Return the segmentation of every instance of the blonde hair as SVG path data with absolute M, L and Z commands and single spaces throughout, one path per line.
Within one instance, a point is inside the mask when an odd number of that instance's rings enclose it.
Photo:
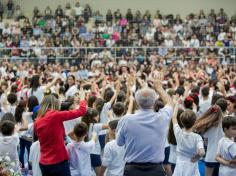
M 44 97 L 40 105 L 40 107 L 38 113 L 37 118 L 40 118 L 44 116 L 49 109 L 52 110 L 60 110 L 60 103 L 58 99 L 53 95 L 48 95 Z

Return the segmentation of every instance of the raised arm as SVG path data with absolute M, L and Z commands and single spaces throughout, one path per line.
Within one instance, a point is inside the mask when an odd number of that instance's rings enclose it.
M 172 120 L 173 125 L 178 124 L 177 118 L 178 110 L 178 104 L 176 101 L 174 108 L 174 110 Z
M 153 78 L 155 79 L 154 81 L 154 85 L 157 92 L 159 93 L 160 97 L 166 106 L 169 106 L 173 108 L 174 105 L 172 99 L 168 94 L 163 88 L 162 85 L 162 80 L 163 76 L 161 73 L 157 75 Z
M 79 109 L 72 110 L 68 111 L 57 111 L 55 115 L 57 119 L 63 122 L 64 121 L 71 120 L 79 117 L 84 115 L 86 113 L 87 109 L 87 102 L 85 100 L 81 100 L 83 101 L 80 101 Z

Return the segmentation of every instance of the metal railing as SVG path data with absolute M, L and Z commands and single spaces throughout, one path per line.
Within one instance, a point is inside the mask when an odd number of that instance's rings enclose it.
M 192 47 L 134 47 L 77 47 L 79 48 L 71 47 L 17 47 L 10 48 L 4 47 L 6 48 L 0 48 L 0 58 L 6 58 L 12 60 L 37 60 L 44 59 L 58 61 L 62 62 L 68 60 L 89 60 L 92 58 L 104 59 L 105 58 L 112 59 L 117 61 L 122 58 L 131 59 L 143 58 L 145 60 L 149 58 L 154 52 L 160 57 L 176 60 L 182 57 L 189 59 L 193 58 L 200 59 L 206 57 L 214 57 L 220 59 L 226 60 L 231 63 L 236 64 L 236 47 L 200 47 L 196 48 Z

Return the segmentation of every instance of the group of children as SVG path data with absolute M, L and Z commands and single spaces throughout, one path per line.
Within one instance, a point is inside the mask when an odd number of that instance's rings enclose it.
M 205 162 L 205 176 L 231 176 L 236 175 L 236 143 L 233 141 L 236 136 L 236 96 L 230 94 L 236 90 L 230 92 L 226 84 L 219 84 L 217 90 L 213 90 L 213 86 L 206 83 L 187 85 L 187 81 L 178 78 L 174 75 L 176 86 L 168 85 L 167 90 L 168 94 L 173 97 L 175 104 L 173 116 L 166 139 L 165 161 L 163 163 L 167 175 L 180 176 L 199 176 L 198 161 L 202 158 Z M 93 81 L 90 86 L 82 84 L 79 92 L 72 75 L 68 77 L 69 88 L 66 97 L 72 98 L 72 100 L 63 100 L 64 96 L 47 90 L 45 94 L 52 94 L 57 98 L 64 101 L 61 104 L 61 110 L 68 110 L 73 108 L 73 101 L 78 101 L 75 97 L 76 93 L 86 92 L 86 97 L 88 104 L 87 113 L 80 119 L 69 121 L 64 124 L 66 133 L 65 142 L 69 156 L 70 170 L 72 176 L 122 176 L 124 171 L 125 163 L 124 157 L 126 148 L 117 146 L 116 139 L 116 134 L 119 130 L 119 122 L 126 113 L 130 114 L 135 113 L 138 108 L 134 102 L 133 94 L 139 89 L 147 86 L 152 88 L 152 82 L 149 80 L 143 80 L 135 74 L 131 74 L 126 77 L 118 77 L 125 80 L 110 80 L 107 78 L 99 79 L 100 83 Z M 30 94 L 27 100 L 19 100 L 16 94 L 10 93 L 6 96 L 1 96 L 0 149 L 0 157 L 8 152 L 12 161 L 17 161 L 13 171 L 20 173 L 25 166 L 24 155 L 27 148 L 28 156 L 28 168 L 32 170 L 34 176 L 42 176 L 39 165 L 40 151 L 40 144 L 34 134 L 32 129 L 35 115 L 40 105 L 39 93 L 43 87 L 39 86 L 35 88 L 34 92 L 29 89 Z M 158 112 L 164 105 L 163 100 L 159 99 L 155 103 L 154 111 Z M 3 84 L 0 89 L 4 89 Z

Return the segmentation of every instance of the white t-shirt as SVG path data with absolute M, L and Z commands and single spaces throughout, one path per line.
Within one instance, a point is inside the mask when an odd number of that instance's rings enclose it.
M 182 156 L 186 158 L 190 158 L 190 159 L 196 154 L 198 149 L 204 149 L 203 141 L 200 135 L 197 134 L 192 132 L 190 133 L 188 133 L 184 131 L 180 128 L 178 124 L 175 124 L 174 127 L 174 133 L 176 138 L 177 144 L 177 150 L 176 148 L 177 153 L 177 157 L 180 156 Z
M 67 145 L 67 149 L 69 156 L 70 160 L 70 164 L 71 176 L 90 176 L 92 175 L 92 171 L 90 155 L 95 146 L 95 142 L 92 140 L 88 142 L 81 141 L 83 142 L 79 142 L 71 141 L 73 142 Z
M 97 123 L 93 124 L 90 124 L 89 129 L 89 131 L 88 136 L 90 140 L 92 138 L 92 134 L 95 133 L 99 134 L 99 133 L 102 129 L 103 124 L 101 123 Z M 97 141 L 96 139 L 95 146 L 92 151 L 92 154 L 101 155 L 101 147 L 98 139 Z
M 169 161 L 168 162 L 175 164 L 176 162 L 176 157 L 177 159 L 176 154 L 176 150 L 177 146 L 175 145 L 170 144 L 170 150 Z
M 70 87 L 65 94 L 67 100 L 70 96 L 71 97 L 75 95 L 75 94 L 78 90 L 76 86 L 77 85 L 74 85 Z
M 102 165 L 106 167 L 107 167 L 107 172 L 106 176 L 123 176 L 124 171 L 125 163 L 124 159 L 125 151 L 124 147 L 121 147 L 117 145 L 116 140 L 112 140 L 105 145 L 103 158 L 102 161 Z
M 38 89 L 34 91 L 33 92 L 31 87 L 28 91 L 28 97 L 32 96 L 32 95 L 37 97 L 37 98 L 39 102 L 40 103 L 41 103 L 44 97 L 44 93 L 46 88 L 45 86 L 41 86 L 37 88 Z
M 230 138 L 223 137 L 219 142 L 218 145 L 217 154 L 221 155 L 221 157 L 225 160 L 234 160 L 236 156 L 236 143 L 232 140 L 228 139 Z M 226 176 L 232 176 L 236 175 L 236 168 L 232 168 L 224 165 L 220 165 L 219 171 L 219 175 Z
M 107 112 L 111 109 L 111 104 L 112 103 L 109 102 L 105 103 L 100 114 L 100 123 L 104 123 L 103 124 L 108 122 L 108 120 L 109 120 L 107 116 Z M 107 130 L 103 130 L 99 132 L 99 135 L 103 135 L 107 133 Z
M 205 100 L 202 98 L 200 98 L 199 106 L 200 108 L 198 112 L 198 115 L 201 115 L 205 113 L 211 106 L 211 98 L 209 98 L 206 100 Z
M 30 149 L 29 162 L 33 163 L 32 164 L 32 168 L 33 174 L 35 176 L 42 176 L 41 170 L 39 165 L 40 155 L 40 145 L 39 141 L 37 141 L 33 143 Z
M 222 128 L 221 121 L 217 127 L 211 127 L 203 136 L 203 137 L 208 139 L 207 149 L 206 153 L 205 162 L 218 162 L 215 159 L 215 158 L 217 151 L 217 146 L 219 141 L 224 135 L 224 133 Z
M 11 136 L 0 136 L 0 156 L 5 156 L 7 153 L 10 158 L 11 162 L 14 161 L 16 162 L 16 166 L 14 167 L 14 171 L 20 171 L 19 163 L 19 159 L 17 149 L 18 144 L 19 146 L 19 136 L 16 134 L 15 134 Z

